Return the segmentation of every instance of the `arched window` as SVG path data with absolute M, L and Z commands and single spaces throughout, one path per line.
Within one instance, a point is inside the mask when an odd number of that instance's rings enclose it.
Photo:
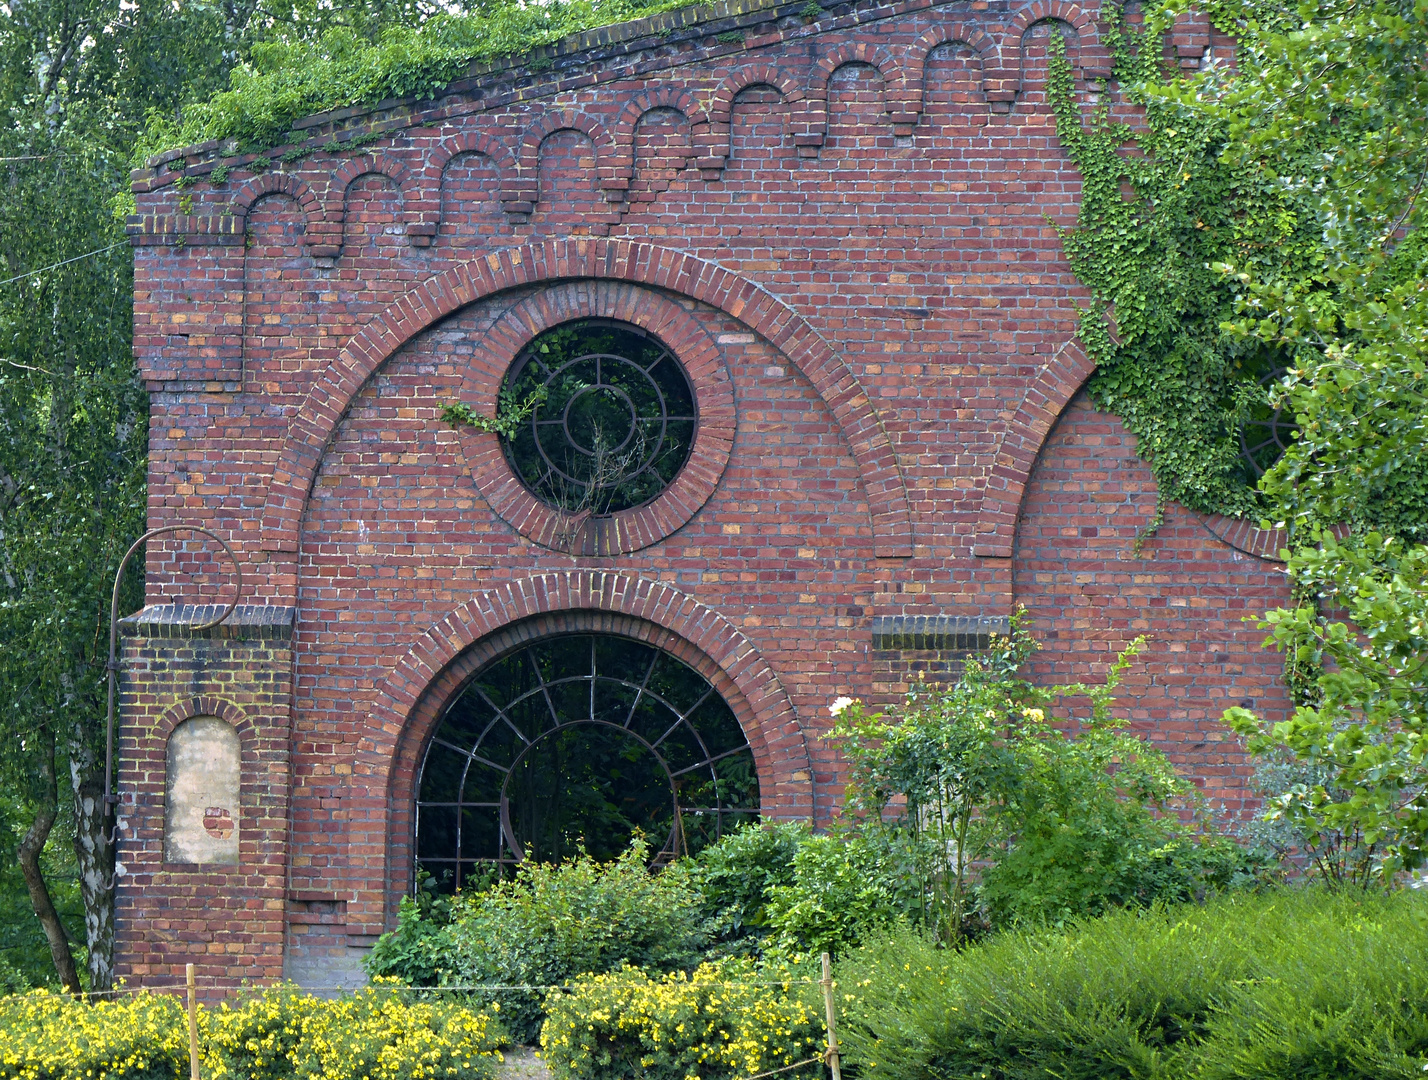
M 172 732 L 167 742 L 164 861 L 174 863 L 236 864 L 239 860 L 239 816 L 241 759 L 239 734 L 228 722 L 213 716 L 197 716 L 181 722 Z
M 510 865 L 523 859 L 558 860 L 583 848 L 600 860 L 615 857 L 639 830 L 660 862 L 703 847 L 737 822 L 758 815 L 759 793 L 752 752 L 732 711 L 707 680 L 685 664 L 655 647 L 613 635 L 573 634 L 540 640 L 482 668 L 447 710 L 427 748 L 417 786 L 417 862 L 447 890 L 494 864 Z

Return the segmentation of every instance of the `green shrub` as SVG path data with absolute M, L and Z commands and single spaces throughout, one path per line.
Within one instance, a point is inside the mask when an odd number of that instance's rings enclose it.
M 429 874 L 419 871 L 416 896 L 401 898 L 397 929 L 381 936 L 363 960 L 364 969 L 372 978 L 391 978 L 410 986 L 434 986 L 439 982 L 442 971 L 450 967 L 451 940 L 447 930 L 453 916 L 452 898 L 437 892 L 437 883 Z
M 810 835 L 806 824 L 799 822 L 772 823 L 751 823 L 727 835 L 698 854 L 689 870 L 702 898 L 703 918 L 714 943 L 714 953 L 747 952 L 757 948 L 769 930 L 768 906 L 770 889 L 795 883 L 794 857 Z
M 454 1003 L 418 1001 L 379 987 L 338 999 L 321 999 L 281 986 L 213 1010 L 201 1007 L 198 1012 L 202 1075 L 210 1080 L 425 1080 L 439 1076 L 453 1080 L 492 1080 L 505 1036 L 490 1015 Z M 143 993 L 91 1004 L 50 991 L 0 998 L 0 1079 L 26 1080 L 179 1080 L 189 1069 L 187 1016 L 177 998 Z
M 618 860 L 601 865 L 586 854 L 559 864 L 522 863 L 515 879 L 500 883 L 483 893 L 454 903 L 452 925 L 445 932 L 451 942 L 450 967 L 441 976 L 446 985 L 486 985 L 543 987 L 564 984 L 577 975 L 610 971 L 625 963 L 662 970 L 693 966 L 706 939 L 700 920 L 700 897 L 683 868 L 677 865 L 657 874 L 646 868 L 647 846 L 638 839 Z M 544 991 L 537 989 L 477 993 L 476 1001 L 500 1001 L 503 1021 L 515 1037 L 531 1043 L 539 1032 Z
M 1206 904 L 1115 912 L 1062 931 L 1009 932 L 960 951 L 943 950 L 905 929 L 854 954 L 838 968 L 839 983 L 857 997 L 843 1014 L 844 1044 L 853 1064 L 867 1080 L 914 1078 L 1125 1080 L 1331 1078 L 1345 1080 L 1423 1075 L 1428 1064 L 1428 967 L 1421 962 L 1428 943 L 1428 907 L 1418 894 L 1332 894 L 1316 890 L 1279 890 L 1219 897 Z
M 880 830 L 816 835 L 806 839 L 793 856 L 794 881 L 788 885 L 774 885 L 769 889 L 768 918 L 784 953 L 837 953 L 861 941 L 866 935 L 918 914 L 921 893 L 910 846 L 897 833 Z
M 810 981 L 811 970 L 760 965 L 743 958 L 702 965 L 691 974 L 675 973 L 656 978 L 632 967 L 580 980 L 569 992 L 554 991 L 545 1004 L 549 1014 L 541 1033 L 542 1055 L 561 1080 L 677 1080 L 746 1077 L 820 1058 L 824 1036 L 819 988 Z M 781 1074 L 792 1078 L 822 1076 L 821 1060 Z
M 1110 907 L 1197 898 L 1252 869 L 1250 856 L 1230 840 L 1208 831 L 1193 787 L 1178 775 L 1165 754 L 1126 729 L 1128 722 L 1112 713 L 1115 690 L 1143 644 L 1138 638 L 1110 667 L 1102 683 L 1038 686 L 1019 676 L 1020 669 L 1040 646 L 1025 627 L 1025 613 L 1016 613 L 1009 636 L 994 635 L 988 650 L 968 660 L 955 685 L 916 688 L 885 717 L 846 697 L 833 702 L 833 736 L 849 763 L 848 803 L 863 833 L 900 837 L 907 874 L 920 891 L 915 905 L 924 926 L 948 943 L 993 927 L 1085 917 Z M 1079 715 L 1056 717 L 1052 706 L 1079 698 L 1091 706 Z

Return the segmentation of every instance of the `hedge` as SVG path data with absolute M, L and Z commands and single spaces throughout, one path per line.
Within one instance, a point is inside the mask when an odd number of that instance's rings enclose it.
M 1289 1080 L 1424 1077 L 1428 1065 L 1428 898 L 1418 893 L 1336 895 L 1309 889 L 1224 897 L 1207 903 L 1109 915 L 1063 931 L 1011 932 L 957 953 L 939 950 L 907 931 L 853 954 L 838 972 L 842 987 L 855 996 L 844 1022 L 844 1049 L 863 1080 L 1048 1080 L 1184 1080 Z

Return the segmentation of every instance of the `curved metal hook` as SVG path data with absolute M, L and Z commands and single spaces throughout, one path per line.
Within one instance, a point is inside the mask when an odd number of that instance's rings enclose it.
M 207 529 L 189 525 L 168 525 L 146 531 L 128 549 L 121 560 L 115 578 L 111 599 L 111 604 L 108 664 L 108 690 L 104 798 L 105 815 L 112 813 L 119 799 L 113 792 L 114 717 L 118 667 L 117 656 L 117 633 L 119 596 L 123 575 L 131 558 L 140 547 L 153 537 L 166 533 L 188 531 L 202 534 L 220 545 L 233 565 L 236 577 L 234 597 L 219 617 L 206 623 L 192 627 L 192 631 L 202 631 L 223 623 L 234 611 L 242 594 L 243 582 L 241 565 L 227 542 Z M 108 838 L 112 844 L 117 838 L 117 821 L 113 834 Z

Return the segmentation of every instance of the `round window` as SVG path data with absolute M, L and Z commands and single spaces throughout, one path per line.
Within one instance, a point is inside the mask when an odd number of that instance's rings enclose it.
M 614 635 L 586 634 L 548 637 L 483 667 L 448 708 L 425 753 L 418 784 L 416 832 L 417 863 L 447 892 L 491 867 L 526 860 L 557 861 L 584 850 L 601 861 L 616 857 L 637 833 L 644 836 L 657 863 L 699 850 L 738 823 L 758 817 L 759 788 L 752 751 L 731 709 L 709 682 L 685 664 L 657 648 Z
M 668 487 L 690 456 L 697 418 L 693 388 L 678 360 L 659 340 L 631 325 L 603 320 L 581 320 L 541 333 L 518 356 L 502 384 L 502 400 L 537 401 L 529 417 L 504 447 L 508 461 L 527 489 L 546 504 L 570 515 L 607 516 L 648 503 Z

